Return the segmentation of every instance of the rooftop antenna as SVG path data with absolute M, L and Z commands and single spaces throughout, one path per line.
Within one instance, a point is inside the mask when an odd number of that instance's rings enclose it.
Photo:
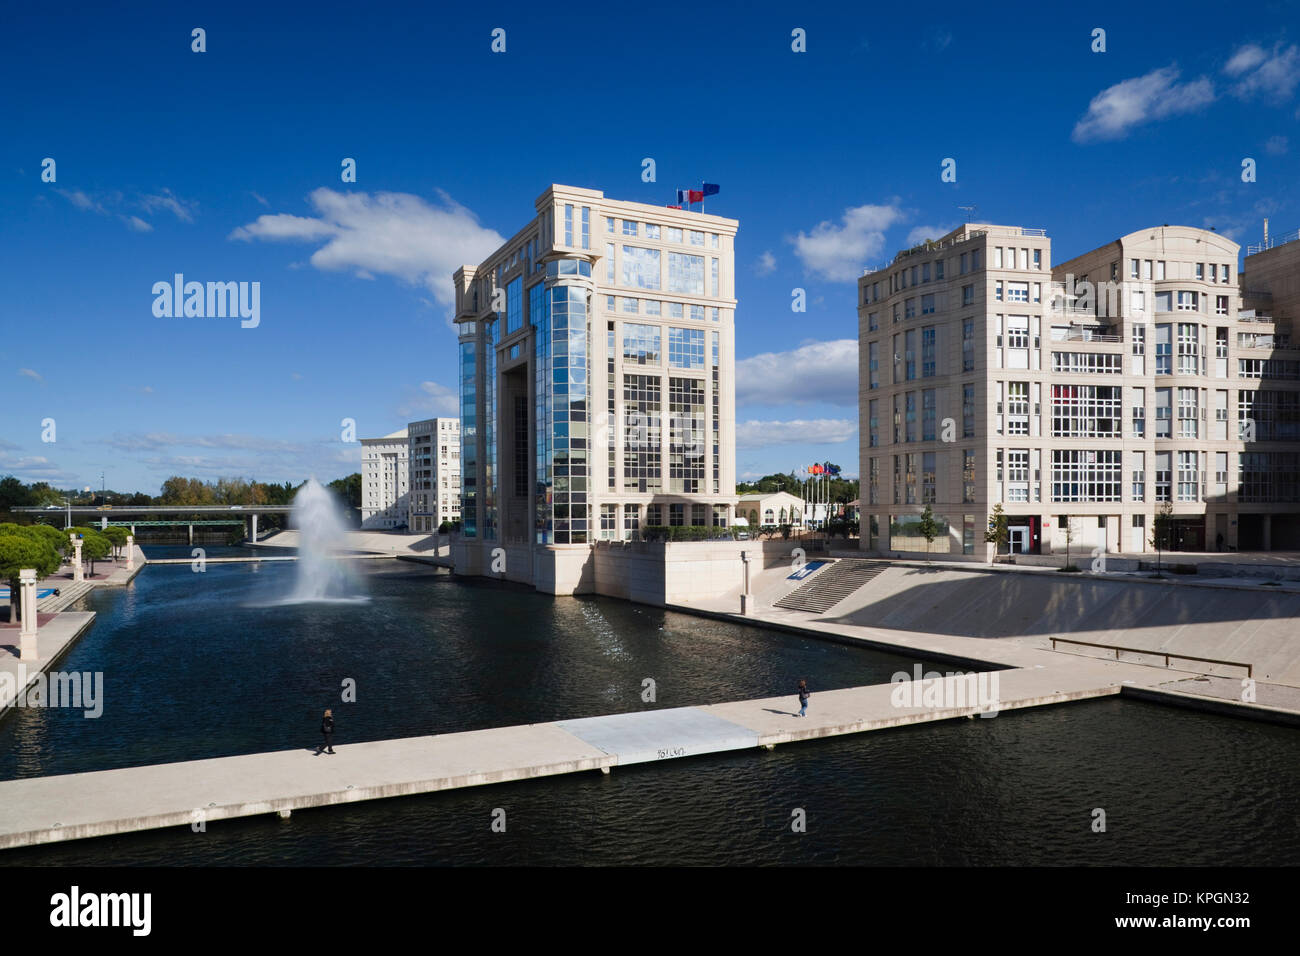
M 968 225 L 971 221 L 973 212 L 978 207 L 975 205 L 959 205 L 958 209 L 963 209 L 966 213 L 966 219 Z

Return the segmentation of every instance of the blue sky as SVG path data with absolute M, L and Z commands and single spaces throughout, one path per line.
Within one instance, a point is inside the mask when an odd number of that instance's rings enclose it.
M 386 434 L 412 419 L 455 412 L 455 337 L 449 325 L 450 270 L 482 256 L 531 217 L 533 201 L 552 181 L 601 189 L 613 198 L 668 204 L 677 186 L 721 183 L 706 209 L 737 219 L 738 476 L 745 478 L 829 458 L 857 474 L 855 276 L 913 242 L 962 222 L 961 204 L 976 204 L 976 220 L 1047 228 L 1059 262 L 1149 224 L 1213 226 L 1243 244 L 1259 241 L 1265 215 L 1275 235 L 1300 227 L 1294 184 L 1300 179 L 1300 22 L 1290 4 L 1258 3 L 1231 14 L 1220 4 L 1114 4 L 1057 12 L 1048 5 L 929 5 L 874 14 L 867 5 L 612 5 L 581 19 L 565 15 L 580 8 L 519 3 L 434 12 L 430 5 L 135 4 L 47 14 L 30 5 L 11 8 L 0 42 L 0 262 L 0 474 L 73 485 L 155 492 L 169 474 L 295 481 L 359 470 L 359 446 L 340 442 L 340 420 L 355 418 L 360 436 Z M 245 330 L 237 319 L 155 318 L 151 287 L 180 271 L 188 280 L 261 282 L 261 324 Z M 807 289 L 808 312 L 789 311 L 793 288 Z M 357 160 L 357 183 L 340 182 L 342 158 Z M 642 158 L 655 158 L 658 183 L 641 182 Z M 957 159 L 957 183 L 940 182 L 940 163 Z M 191 52 L 193 27 L 206 30 L 206 53 Z M 1257 161 L 1257 182 L 1240 181 L 1245 157 Z M 490 52 L 495 27 L 506 29 L 506 52 Z M 793 29 L 805 29 L 807 52 L 791 51 Z M 56 182 L 41 181 L 43 158 L 55 159 Z M 1106 30 L 1106 52 L 1091 51 L 1096 27 Z M 42 420 L 55 420 L 55 442 L 42 441 Z

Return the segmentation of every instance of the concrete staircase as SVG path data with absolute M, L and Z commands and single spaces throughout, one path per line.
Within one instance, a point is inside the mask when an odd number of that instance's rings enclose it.
M 775 606 L 786 609 L 820 613 L 830 609 L 890 566 L 888 562 L 856 559 L 838 559 L 827 568 L 821 570 L 789 594 L 775 602 Z
M 38 602 L 38 613 L 52 613 L 64 610 L 93 589 L 95 585 L 89 582 L 59 584 L 59 595 L 50 595 Z

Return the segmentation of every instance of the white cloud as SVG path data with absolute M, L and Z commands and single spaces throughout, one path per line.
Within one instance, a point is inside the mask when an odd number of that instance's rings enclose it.
M 477 264 L 505 241 L 495 230 L 483 228 L 474 214 L 439 190 L 442 206 L 434 206 L 419 196 L 402 193 L 342 193 L 319 187 L 309 197 L 318 217 L 302 217 L 285 214 L 260 216 L 255 222 L 235 229 L 228 238 L 243 240 L 262 239 L 312 242 L 327 239 L 309 260 L 319 270 L 353 270 L 360 276 L 388 275 L 427 287 L 443 307 L 454 304 L 453 271 L 465 263 Z
M 135 215 L 121 217 L 128 227 L 134 231 L 143 232 L 149 232 L 153 231 L 152 225 L 136 216 Z
M 1071 139 L 1081 143 L 1122 138 L 1134 127 L 1166 117 L 1196 111 L 1215 99 L 1213 85 L 1208 78 L 1202 77 L 1189 83 L 1179 84 L 1180 71 L 1172 65 L 1138 77 L 1127 79 L 1104 90 L 1092 99 L 1087 112 L 1074 128 Z
M 145 195 L 140 198 L 139 204 L 146 212 L 152 212 L 158 209 L 163 209 L 171 212 L 180 220 L 186 222 L 193 222 L 193 211 L 197 206 L 196 202 L 179 199 L 170 189 L 163 188 L 159 194 Z
M 1227 75 L 1240 78 L 1231 91 L 1239 97 L 1246 98 L 1261 93 L 1282 99 L 1290 97 L 1300 82 L 1300 47 L 1292 45 L 1284 50 L 1280 41 L 1270 53 L 1257 45 L 1247 45 L 1241 48 L 1230 58 L 1223 71 Z
M 955 229 L 958 224 L 954 223 L 946 226 L 917 226 L 908 233 L 906 241 L 908 247 L 918 245 L 929 239 L 938 239 Z
M 865 205 L 844 210 L 840 226 L 823 220 L 808 235 L 801 231 L 796 237 L 787 239 L 794 247 L 806 270 L 814 275 L 833 281 L 853 281 L 860 275 L 864 263 L 879 256 L 885 245 L 884 230 L 902 218 L 901 210 L 895 205 Z
M 817 403 L 856 407 L 858 402 L 858 344 L 855 338 L 829 341 L 804 343 L 792 351 L 764 353 L 736 362 L 736 404 L 753 404 L 782 406 Z
M 775 257 L 770 250 L 766 250 L 758 258 L 754 266 L 754 271 L 757 276 L 764 276 L 770 274 L 776 270 L 777 264 Z
M 415 389 L 408 388 L 407 392 L 398 408 L 399 415 L 407 417 L 422 413 L 430 417 L 459 415 L 459 397 L 457 391 L 432 381 L 424 381 Z
M 270 439 L 259 436 L 237 434 L 197 435 L 188 436 L 164 432 L 143 433 L 114 433 L 110 438 L 100 439 L 94 443 L 107 445 L 124 452 L 135 452 L 189 447 L 215 449 L 227 449 L 290 454 L 302 452 L 306 446 L 302 444 L 280 439 Z
M 270 205 L 269 201 L 256 192 L 250 191 L 250 195 L 258 202 L 265 207 L 269 207 Z
M 57 187 L 56 192 L 63 196 L 77 208 L 86 211 L 92 211 L 102 214 L 107 214 L 105 207 L 99 202 L 81 190 L 68 191 Z
M 20 368 L 17 375 L 33 379 L 38 382 L 43 382 L 43 377 L 33 369 L 27 368 Z
M 1265 144 L 1265 150 L 1271 155 L 1282 155 L 1287 153 L 1289 148 L 1289 141 L 1287 136 L 1278 135 L 1269 138 Z
M 836 443 L 849 441 L 857 436 L 857 421 L 852 419 L 814 419 L 810 420 L 770 421 L 750 420 L 736 423 L 736 443 L 738 448 L 749 449 L 779 445 L 807 445 Z

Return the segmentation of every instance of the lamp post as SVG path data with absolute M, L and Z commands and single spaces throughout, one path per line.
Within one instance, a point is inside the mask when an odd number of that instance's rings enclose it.
M 65 523 L 65 531 L 71 528 L 71 497 L 64 497 L 64 501 L 67 508 Z

